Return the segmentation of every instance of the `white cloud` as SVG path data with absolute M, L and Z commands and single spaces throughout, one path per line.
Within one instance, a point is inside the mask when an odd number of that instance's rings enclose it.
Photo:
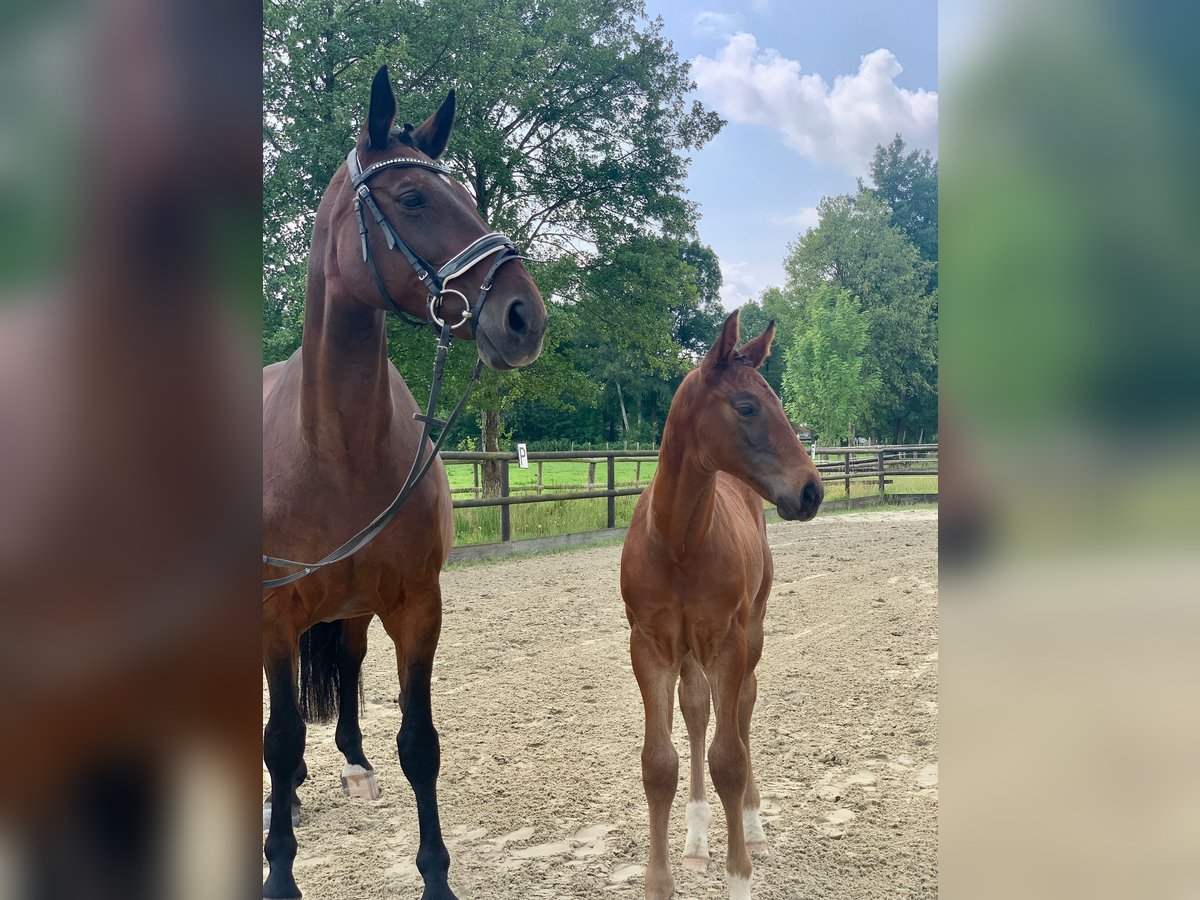
M 798 226 L 802 234 L 809 230 L 818 226 L 819 222 L 819 215 L 816 207 L 803 207 L 794 215 L 778 215 L 772 216 L 772 224 Z
M 888 49 L 879 49 L 861 57 L 857 73 L 835 77 L 832 87 L 818 74 L 803 74 L 799 62 L 785 58 L 773 49 L 760 50 L 755 36 L 741 32 L 728 37 L 726 45 L 714 59 L 700 55 L 692 62 L 692 73 L 699 88 L 718 113 L 736 123 L 767 125 L 779 131 L 788 146 L 819 164 L 836 166 L 852 174 L 863 174 L 877 144 L 886 144 L 899 132 L 909 146 L 935 150 L 939 99 L 935 91 L 901 89 L 894 81 L 904 69 Z
M 736 33 L 740 28 L 742 20 L 740 15 L 723 13 L 714 11 L 702 11 L 695 16 L 692 25 L 692 35 L 716 35 L 721 37 L 728 38 Z
M 746 302 L 757 298 L 768 284 L 760 273 L 755 272 L 749 262 L 734 262 L 721 259 L 720 264 L 722 279 L 720 298 L 725 308 L 731 310 L 740 307 Z

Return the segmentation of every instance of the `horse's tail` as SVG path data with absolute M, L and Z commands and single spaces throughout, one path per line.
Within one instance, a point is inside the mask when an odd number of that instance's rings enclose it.
M 300 708 L 305 721 L 312 723 L 329 723 L 339 710 L 341 680 L 337 664 L 337 654 L 345 622 L 339 621 L 317 623 L 301 635 L 299 643 L 300 651 L 300 673 L 299 698 Z

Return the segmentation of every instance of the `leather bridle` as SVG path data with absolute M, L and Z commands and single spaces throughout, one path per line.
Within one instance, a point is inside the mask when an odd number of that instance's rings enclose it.
M 284 586 L 352 556 L 366 545 L 388 525 L 428 472 L 482 372 L 482 361 L 477 361 L 465 392 L 447 419 L 437 419 L 436 414 L 446 358 L 452 343 L 452 331 L 472 321 L 471 336 L 475 337 L 479 316 L 500 267 L 507 262 L 523 258 L 509 237 L 499 233 L 487 233 L 470 244 L 438 269 L 426 261 L 396 231 L 376 203 L 366 182 L 376 174 L 387 168 L 418 168 L 449 176 L 450 170 L 433 162 L 406 157 L 388 159 L 362 169 L 356 148 L 346 157 L 364 259 L 368 265 L 378 289 L 391 311 L 401 318 L 422 326 L 430 323 L 439 333 L 429 400 L 425 414 L 413 413 L 424 424 L 413 462 L 405 482 L 392 502 L 355 536 L 317 562 L 303 563 L 263 554 L 263 565 L 300 570 L 288 575 L 262 581 L 264 590 Z M 428 291 L 426 323 L 400 309 L 392 299 L 380 276 L 368 236 L 363 207 L 368 208 L 387 241 L 389 249 L 399 250 Z M 495 257 L 485 275 L 476 302 L 472 306 L 463 293 L 447 285 L 489 257 Z M 457 294 L 465 304 L 460 320 L 453 324 L 443 316 L 445 294 Z M 435 426 L 442 430 L 427 456 L 422 453 Z
M 369 239 L 363 207 L 368 209 L 384 234 L 390 249 L 398 250 L 409 263 L 428 292 L 427 306 L 428 320 L 439 329 L 443 324 L 443 302 L 446 294 L 456 294 L 462 299 L 464 307 L 461 319 L 451 327 L 458 328 L 470 321 L 477 323 L 498 269 L 506 262 L 523 258 L 507 235 L 494 232 L 482 235 L 438 269 L 428 263 L 397 233 L 378 206 L 367 183 L 376 173 L 391 168 L 415 168 L 427 170 L 448 177 L 451 170 L 436 163 L 407 157 L 401 157 L 380 161 L 362 170 L 356 147 L 348 155 L 346 161 L 355 197 L 354 207 L 359 229 L 364 262 L 368 263 L 379 292 L 392 311 L 398 316 L 410 321 L 415 318 L 401 310 L 391 298 L 379 273 Z M 458 278 L 486 258 L 495 255 L 494 259 L 481 284 L 480 292 L 475 304 L 471 304 L 463 293 L 447 286 L 453 279 Z

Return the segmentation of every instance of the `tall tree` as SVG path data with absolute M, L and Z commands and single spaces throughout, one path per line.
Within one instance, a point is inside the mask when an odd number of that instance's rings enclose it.
M 870 373 L 864 355 L 870 341 L 867 319 L 852 296 L 844 289 L 826 283 L 807 300 L 804 325 L 786 351 L 787 367 L 784 382 L 785 407 L 794 422 L 809 424 L 822 444 L 833 445 L 852 439 L 880 385 L 879 375 Z
M 901 230 L 926 261 L 934 264 L 930 277 L 930 289 L 936 291 L 938 250 L 938 165 L 927 151 L 914 150 L 906 153 L 906 145 L 898 133 L 890 144 L 877 146 L 869 170 L 872 187 L 867 187 L 859 179 L 859 190 L 870 194 L 888 207 L 891 224 Z
M 481 215 L 536 257 L 570 264 L 555 277 L 567 303 L 582 293 L 572 290 L 596 260 L 637 237 L 684 237 L 694 228 L 695 209 L 683 196 L 688 154 L 714 136 L 723 123 L 714 113 L 685 98 L 692 86 L 687 67 L 663 35 L 663 21 L 647 19 L 642 0 L 378 0 L 269 0 L 266 9 L 264 77 L 265 332 L 283 331 L 284 341 L 266 336 L 263 349 L 275 356 L 288 350 L 289 307 L 301 298 L 307 237 L 320 192 L 351 144 L 372 72 L 383 61 L 391 64 L 401 115 L 416 119 L 433 109 L 449 85 L 457 87 L 458 125 L 445 160 L 472 192 Z M 528 394 L 542 377 L 536 365 L 499 381 L 490 372 L 477 395 L 484 407 L 484 435 L 498 436 L 505 393 Z
M 822 199 L 818 205 L 819 225 L 793 243 L 785 264 L 789 284 L 782 294 L 792 306 L 802 308 L 828 284 L 845 289 L 856 301 L 868 324 L 867 373 L 880 378 L 880 386 L 864 419 L 864 430 L 902 443 L 910 432 L 936 421 L 936 333 L 934 313 L 935 295 L 927 292 L 932 263 L 926 262 L 901 230 L 891 225 L 889 209 L 867 191 Z

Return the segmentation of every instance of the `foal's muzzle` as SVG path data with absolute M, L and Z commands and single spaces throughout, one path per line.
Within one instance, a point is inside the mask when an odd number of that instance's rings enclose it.
M 815 516 L 823 499 L 823 484 L 818 477 L 809 479 L 798 494 L 783 496 L 776 498 L 776 506 L 780 516 L 785 520 L 802 521 L 809 521 Z

